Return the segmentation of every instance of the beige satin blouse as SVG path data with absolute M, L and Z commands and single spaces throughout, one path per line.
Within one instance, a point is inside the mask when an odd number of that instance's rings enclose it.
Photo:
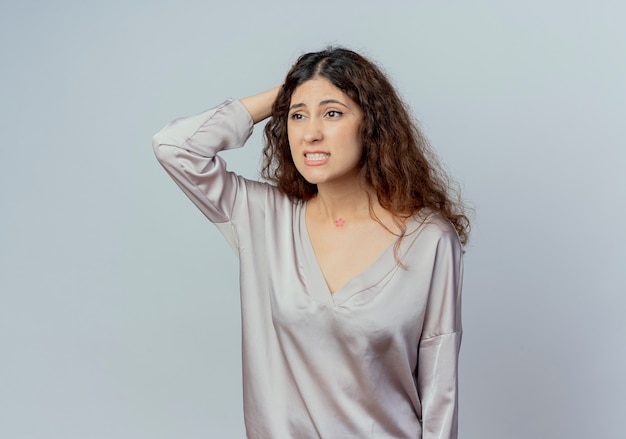
M 335 294 L 330 293 L 314 254 L 304 221 L 306 204 L 291 202 L 272 185 L 247 179 L 227 171 L 225 163 L 217 154 L 221 150 L 242 147 L 252 132 L 252 119 L 240 101 L 229 101 L 198 115 L 173 121 L 154 137 L 153 146 L 159 162 L 198 208 L 218 227 L 239 257 L 242 324 L 244 414 L 247 434 L 250 439 L 367 438 L 457 438 L 457 367 L 461 336 L 462 249 L 453 226 L 437 215 L 416 217 L 408 223 L 410 233 L 402 242 L 400 253 L 406 270 L 395 263 L 392 243 L 366 271 L 354 277 Z

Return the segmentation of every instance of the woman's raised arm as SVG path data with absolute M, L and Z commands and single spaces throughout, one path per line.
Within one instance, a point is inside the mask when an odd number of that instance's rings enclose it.
M 272 106 L 277 96 L 280 86 L 278 86 L 261 93 L 241 99 L 239 100 L 246 108 L 250 114 L 255 124 L 265 119 L 271 115 Z

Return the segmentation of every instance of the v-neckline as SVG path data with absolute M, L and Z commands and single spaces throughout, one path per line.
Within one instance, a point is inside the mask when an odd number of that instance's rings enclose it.
M 306 222 L 306 202 L 302 202 L 299 207 L 298 217 L 301 248 L 305 256 L 307 269 L 304 275 L 307 280 L 307 288 L 312 297 L 330 306 L 336 306 L 340 305 L 356 294 L 369 289 L 382 281 L 391 270 L 398 267 L 393 254 L 393 250 L 398 238 L 393 239 L 387 246 L 374 260 L 367 268 L 351 277 L 338 289 L 334 293 L 330 290 L 320 264 L 315 253 Z

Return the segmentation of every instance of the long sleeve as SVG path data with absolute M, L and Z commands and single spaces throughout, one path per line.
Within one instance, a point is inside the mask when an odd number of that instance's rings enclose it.
M 442 235 L 437 245 L 433 268 L 431 288 L 419 350 L 417 377 L 418 392 L 421 398 L 423 439 L 457 439 L 458 419 L 458 359 L 462 335 L 461 316 L 462 252 L 456 233 L 449 232 Z
M 238 176 L 227 171 L 225 162 L 215 155 L 220 151 L 242 147 L 252 133 L 253 125 L 250 115 L 242 104 L 235 100 L 229 100 L 211 109 L 194 116 L 174 120 L 153 137 L 153 147 L 158 160 L 175 182 L 210 221 L 220 224 L 230 221 L 238 190 Z

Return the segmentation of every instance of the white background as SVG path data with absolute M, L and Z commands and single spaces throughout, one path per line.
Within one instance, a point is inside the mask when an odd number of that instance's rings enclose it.
M 461 361 L 460 437 L 465 439 L 622 438 L 626 401 L 625 297 L 626 289 L 626 193 L 624 118 L 626 114 L 626 7 L 623 2 L 543 1 L 354 2 L 118 1 L 85 2 L 62 0 L 51 2 L 1 2 L 0 13 L 0 438 L 85 438 L 238 438 L 244 435 L 241 401 L 237 260 L 220 234 L 189 202 L 158 165 L 151 150 L 151 136 L 173 118 L 199 112 L 229 97 L 242 97 L 278 84 L 299 54 L 337 43 L 362 52 L 384 66 L 476 211 L 471 244 L 467 249 L 464 297 L 464 338 Z M 232 168 L 251 178 L 258 175 L 261 141 L 259 128 L 245 149 L 223 154 Z

